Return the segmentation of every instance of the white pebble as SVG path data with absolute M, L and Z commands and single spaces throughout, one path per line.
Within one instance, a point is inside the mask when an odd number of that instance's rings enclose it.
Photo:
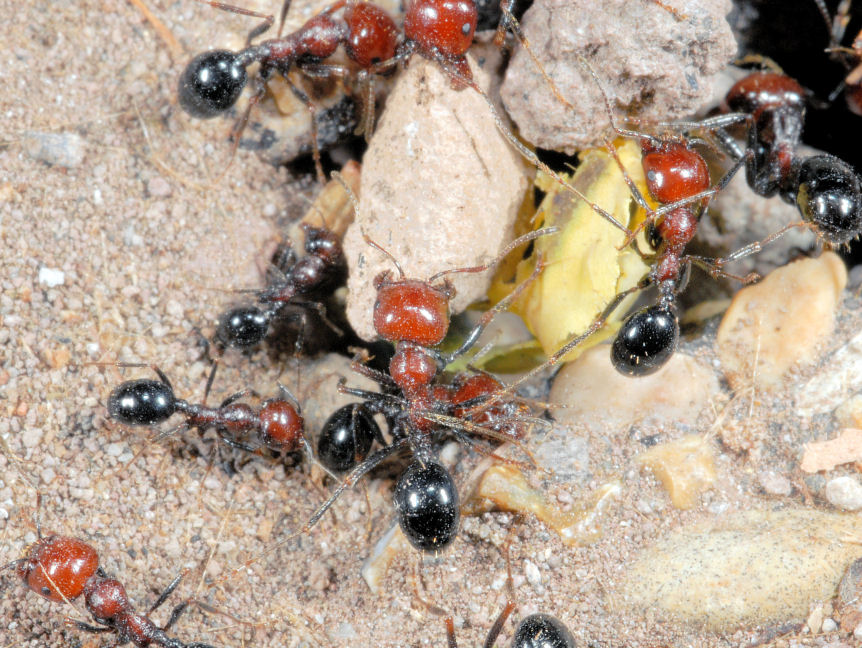
M 841 509 L 851 511 L 862 509 L 862 485 L 855 477 L 847 476 L 843 476 L 834 478 L 827 483 L 825 489 L 825 494 L 828 501 L 834 506 Z
M 860 623 L 854 630 L 853 634 L 854 638 L 862 640 L 862 623 Z
M 821 633 L 827 633 L 834 632 L 838 626 L 834 620 L 830 618 L 826 618 L 822 623 L 821 628 Z
M 71 168 L 79 166 L 83 162 L 85 141 L 81 136 L 75 133 L 51 133 L 32 131 L 26 131 L 22 139 L 23 148 L 27 155 L 34 159 L 53 165 Z
M 105 452 L 108 456 L 117 457 L 121 454 L 123 450 L 123 446 L 118 443 L 110 443 L 105 447 Z
M 542 579 L 541 574 L 537 566 L 531 561 L 527 559 L 524 562 L 524 572 L 527 580 L 534 589 L 538 588 L 542 586 Z
M 44 267 L 40 267 L 38 277 L 38 282 L 49 287 L 56 287 L 64 284 L 65 278 L 65 273 L 61 270 Z

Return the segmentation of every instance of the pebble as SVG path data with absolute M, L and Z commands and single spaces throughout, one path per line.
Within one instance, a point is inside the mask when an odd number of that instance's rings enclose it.
M 172 187 L 162 176 L 156 176 L 149 180 L 147 186 L 147 190 L 150 196 L 154 198 L 162 198 L 170 196 L 172 192 Z
M 796 411 L 799 416 L 806 418 L 823 413 L 828 413 L 845 404 L 848 394 L 862 391 L 862 333 L 857 333 L 822 362 L 820 367 L 810 378 L 803 388 L 799 390 L 796 399 Z M 853 407 L 852 402 L 849 407 Z
M 836 622 L 832 618 L 827 618 L 823 620 L 821 627 L 821 632 L 828 633 L 836 631 L 838 627 Z
M 72 168 L 81 166 L 84 156 L 85 140 L 78 134 L 69 132 L 49 133 L 34 131 L 26 131 L 21 139 L 24 152 L 33 159 L 41 161 L 53 166 Z
M 358 335 L 369 340 L 377 337 L 372 324 L 372 306 L 377 296 L 373 279 L 384 270 L 397 273 L 391 259 L 369 246 L 363 238 L 363 232 L 397 258 L 407 277 L 425 279 L 438 272 L 492 261 L 512 238 L 512 227 L 529 184 L 526 164 L 498 130 L 488 106 L 478 93 L 453 90 L 447 77 L 435 63 L 415 56 L 408 69 L 399 75 L 363 161 L 359 214 L 344 237 L 344 248 L 349 267 L 347 316 Z M 485 296 L 493 275 L 491 271 L 447 276 L 457 290 L 450 306 L 455 313 Z M 487 90 L 491 83 L 490 73 L 499 61 L 499 53 L 493 49 L 483 50 L 484 66 L 468 55 L 477 83 Z M 417 105 L 434 106 L 433 110 L 416 110 Z
M 799 260 L 773 271 L 759 283 L 742 289 L 735 296 L 718 329 L 716 347 L 725 376 L 734 389 L 749 387 L 754 382 L 758 388 L 773 389 L 779 387 L 790 370 L 814 363 L 818 357 L 817 349 L 833 332 L 836 310 L 848 276 L 844 263 L 835 253 L 825 252 L 819 258 Z
M 699 413 L 720 390 L 718 380 L 713 371 L 690 356 L 680 353 L 674 354 L 664 368 L 652 375 L 634 378 L 620 374 L 610 362 L 610 345 L 599 345 L 589 350 L 561 370 L 555 379 L 550 394 L 550 401 L 566 407 L 553 410 L 555 418 L 563 425 L 584 425 L 595 430 L 625 430 L 633 423 L 645 420 L 655 423 L 693 422 Z
M 122 453 L 123 449 L 123 445 L 119 443 L 109 443 L 105 448 L 105 453 L 109 456 L 115 457 L 119 457 Z
M 21 435 L 21 440 L 26 448 L 32 448 L 37 446 L 41 441 L 44 435 L 44 431 L 40 428 L 36 427 L 27 426 Z
M 731 4 L 725 0 L 687 0 L 684 5 L 686 20 L 680 20 L 656 2 L 569 0 L 537 0 L 523 15 L 522 26 L 531 48 L 569 105 L 558 99 L 524 47 L 515 47 L 501 92 L 507 111 L 518 124 L 520 134 L 536 146 L 569 152 L 601 144 L 601 137 L 609 126 L 607 112 L 597 85 L 579 64 L 578 55 L 587 57 L 599 76 L 602 85 L 622 112 L 638 107 L 637 117 L 657 121 L 693 113 L 710 97 L 712 89 L 710 77 L 727 65 L 736 53 L 736 43 L 726 19 Z
M 44 267 L 40 267 L 38 275 L 38 282 L 50 288 L 62 285 L 64 285 L 65 279 L 65 273 L 58 269 Z
M 526 579 L 534 589 L 542 588 L 542 579 L 540 571 L 535 563 L 534 563 L 528 559 L 524 561 L 524 571 Z
M 792 491 L 792 485 L 788 478 L 776 472 L 767 470 L 758 472 L 757 479 L 759 484 L 767 494 L 781 496 L 789 496 Z
M 854 630 L 853 635 L 855 639 L 862 640 L 862 623 L 860 623 Z
M 716 480 L 716 473 L 714 463 L 714 455 L 711 443 L 698 435 L 690 435 L 680 439 L 657 445 L 636 457 L 636 461 L 652 471 L 667 491 L 674 506 L 679 509 L 691 509 L 698 501 L 699 495 L 709 489 Z
M 666 614 L 696 628 L 704 627 L 717 632 L 733 631 L 742 625 L 771 625 L 793 620 L 802 621 L 808 617 L 811 601 L 831 599 L 848 564 L 858 557 L 859 547 L 854 540 L 862 523 L 862 516 L 796 509 L 775 510 L 754 510 L 729 513 L 673 531 L 642 551 L 628 564 L 623 566 L 624 580 L 614 600 L 641 613 L 645 610 Z
M 856 477 L 848 476 L 840 476 L 832 479 L 826 484 L 825 491 L 826 498 L 834 507 L 849 511 L 854 511 L 862 509 L 862 485 Z

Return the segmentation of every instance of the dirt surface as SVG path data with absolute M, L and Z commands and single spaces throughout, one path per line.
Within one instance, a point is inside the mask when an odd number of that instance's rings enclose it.
M 444 622 L 422 605 L 416 591 L 454 616 L 460 646 L 479 645 L 505 601 L 506 562 L 500 549 L 514 521 L 509 513 L 490 513 L 463 521 L 461 536 L 440 558 L 424 560 L 417 585 L 417 554 L 405 551 L 396 558 L 377 596 L 358 575 L 362 561 L 392 522 L 390 473 L 382 472 L 345 496 L 309 535 L 267 550 L 306 520 L 330 487 L 307 469 L 251 456 L 209 467 L 208 444 L 193 434 L 147 445 L 146 433 L 107 422 L 104 403 L 115 384 L 151 372 L 90 364 L 117 361 L 155 363 L 171 378 L 178 396 L 200 400 L 208 369 L 196 327 L 209 335 L 220 310 L 235 297 L 225 291 L 260 286 L 259 252 L 290 218 L 302 213 L 314 191 L 309 180 L 296 180 L 240 150 L 229 169 L 228 121 L 194 122 L 179 111 L 174 90 L 181 67 L 193 54 L 211 45 L 190 34 L 246 30 L 248 21 L 186 0 L 146 4 L 166 26 L 160 35 L 136 3 L 5 3 L 0 148 L 0 287 L 0 434 L 9 448 L 0 457 L 0 565 L 16 559 L 34 539 L 35 485 L 45 496 L 40 518 L 45 531 L 81 537 L 98 549 L 104 568 L 123 582 L 141 611 L 181 569 L 191 570 L 174 598 L 194 597 L 209 608 L 192 607 L 171 632 L 182 640 L 222 646 L 444 646 Z M 605 478 L 623 479 L 623 497 L 603 523 L 604 537 L 590 547 L 570 548 L 534 518 L 518 526 L 510 553 L 518 605 L 513 619 L 541 610 L 565 620 L 581 646 L 741 646 L 771 628 L 716 635 L 643 614 L 611 612 L 613 593 L 627 559 L 665 532 L 726 512 L 760 506 L 825 506 L 797 479 L 789 497 L 765 496 L 754 478 L 763 466 L 793 475 L 802 442 L 827 435 L 829 420 L 802 429 L 780 399 L 751 392 L 723 393 L 691 429 L 714 435 L 715 423 L 756 440 L 758 452 L 736 454 L 715 440 L 719 480 L 692 511 L 674 510 L 658 482 L 632 462 L 650 428 L 613 438 L 588 432 L 592 469 L 579 483 L 548 485 L 549 497 L 565 509 L 587 500 Z M 24 588 L 10 569 L 0 573 L 0 646 L 105 646 L 111 640 L 68 627 L 64 618 L 89 620 L 84 608 L 49 603 Z M 213 403 L 246 386 L 271 395 L 279 378 L 300 396 L 315 389 L 313 363 L 275 360 L 262 351 L 250 356 L 226 354 L 210 398 Z M 67 134 L 66 168 L 41 161 L 44 134 Z M 858 304 L 851 302 L 833 345 L 858 330 Z M 829 637 L 800 637 L 801 645 L 825 645 Z M 463 479 L 475 458 L 466 457 L 457 477 Z M 710 361 L 712 351 L 702 343 L 693 349 Z M 664 503 L 647 513 L 640 501 Z M 161 623 L 169 616 L 165 608 L 153 615 Z M 682 434 L 673 429 L 658 431 L 672 439 Z

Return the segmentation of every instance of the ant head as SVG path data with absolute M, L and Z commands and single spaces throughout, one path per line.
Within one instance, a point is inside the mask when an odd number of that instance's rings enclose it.
M 198 55 L 187 65 L 180 78 L 178 88 L 179 101 L 184 110 L 193 117 L 202 118 L 214 117 L 233 106 L 236 102 L 248 80 L 247 72 L 237 53 L 225 50 L 213 50 Z
M 435 346 L 443 341 L 448 331 L 450 321 L 449 300 L 454 292 L 446 287 L 442 289 L 420 280 L 401 279 L 393 281 L 389 279 L 389 273 L 383 273 L 374 279 L 377 295 L 373 310 L 373 324 L 376 332 L 384 339 L 391 342 L 409 342 L 422 346 Z
M 176 412 L 176 398 L 170 385 L 160 380 L 140 379 L 125 382 L 113 390 L 108 398 L 107 407 L 110 418 L 127 425 L 152 425 L 166 420 Z
M 611 358 L 614 366 L 620 373 L 631 376 L 646 376 L 659 370 L 669 359 L 675 350 L 679 339 L 679 326 L 677 314 L 672 305 L 661 302 L 632 314 L 626 319 L 614 340 L 611 351 Z
M 836 157 L 828 155 L 811 156 L 803 161 L 799 170 L 799 187 L 796 200 L 803 219 L 815 225 L 820 236 L 835 245 L 846 243 L 860 234 L 862 230 L 862 183 L 859 176 L 852 167 Z
M 98 555 L 94 548 L 82 541 L 71 537 L 53 535 L 42 538 L 29 547 L 27 556 L 17 566 L 17 573 L 31 590 L 52 602 L 70 601 L 80 596 L 91 577 L 96 574 L 99 566 Z
M 770 111 L 778 108 L 791 109 L 804 113 L 805 107 L 805 91 L 797 81 L 781 73 L 760 71 L 750 74 L 734 84 L 726 95 L 725 102 L 729 110 L 734 112 L 749 113 L 757 120 L 764 111 Z
M 668 204 L 683 200 L 708 189 L 711 184 L 708 166 L 700 153 L 688 147 L 684 141 L 676 141 L 670 140 L 658 146 L 651 144 L 641 144 L 644 151 L 642 163 L 646 179 L 647 187 L 652 197 L 659 203 Z
M 318 458 L 325 467 L 335 472 L 340 473 L 352 469 L 358 463 L 366 458 L 374 439 L 381 435 L 379 427 L 369 411 L 361 403 L 351 403 L 340 408 L 331 415 L 324 424 L 318 442 Z
M 441 54 L 446 57 L 456 57 L 463 56 L 471 46 L 476 28 L 478 15 L 475 3 L 471 0 L 412 0 L 407 8 L 403 25 L 405 35 L 408 41 L 414 42 L 422 53 Z
M 459 496 L 452 476 L 441 464 L 432 462 L 414 462 L 405 471 L 399 479 L 394 492 L 394 502 L 401 530 L 410 542 L 416 549 L 427 552 L 437 552 L 448 546 L 457 534 L 460 518 Z
M 255 306 L 240 306 L 225 312 L 220 319 L 216 333 L 216 339 L 225 346 L 244 348 L 253 346 L 261 342 L 268 332 L 269 320 L 267 313 Z
M 398 39 L 398 30 L 392 18 L 382 9 L 370 2 L 356 2 L 348 5 L 344 12 L 344 18 L 348 28 L 348 37 L 345 45 L 348 56 L 362 68 L 368 68 L 377 63 L 391 59 L 395 56 Z

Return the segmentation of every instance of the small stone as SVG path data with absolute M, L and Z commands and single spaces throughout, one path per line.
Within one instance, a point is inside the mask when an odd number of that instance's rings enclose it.
M 63 285 L 65 281 L 65 274 L 63 271 L 56 269 L 44 267 L 40 267 L 38 275 L 38 282 L 50 288 Z
M 853 634 L 854 638 L 859 639 L 857 640 L 862 640 L 862 623 L 860 623 L 854 630 Z
M 806 620 L 806 624 L 809 630 L 812 634 L 816 634 L 820 632 L 823 620 L 823 607 L 818 605 L 812 611 Z
M 844 428 L 853 428 L 862 429 L 862 395 L 856 394 L 848 399 L 837 408 L 835 412 L 835 418 L 838 426 Z
M 821 627 L 821 633 L 828 633 L 836 631 L 838 627 L 837 623 L 831 618 L 827 618 L 823 620 Z
M 599 345 L 589 350 L 561 370 L 554 381 L 549 400 L 565 406 L 554 411 L 554 416 L 561 424 L 570 426 L 585 425 L 595 430 L 624 430 L 633 423 L 646 420 L 653 423 L 693 422 L 700 412 L 721 389 L 713 371 L 688 355 L 676 352 L 661 370 L 649 376 L 635 378 L 621 375 L 611 364 L 609 345 Z
M 792 491 L 792 485 L 788 478 L 774 471 L 760 471 L 757 475 L 757 480 L 760 485 L 767 494 L 779 496 L 789 496 Z
M 697 503 L 699 495 L 712 486 L 716 479 L 713 452 L 710 442 L 697 435 L 691 435 L 678 440 L 658 445 L 636 457 L 636 461 L 649 468 L 662 483 L 675 507 L 681 509 L 690 509 Z
M 825 489 L 825 496 L 830 503 L 837 508 L 849 511 L 854 511 L 862 509 L 862 485 L 857 478 L 849 476 L 843 476 L 834 478 L 827 483 Z
M 830 251 L 815 259 L 803 259 L 777 269 L 759 283 L 742 289 L 735 296 L 718 329 L 716 347 L 725 376 L 735 390 L 755 385 L 759 388 L 776 389 L 791 369 L 812 364 L 818 358 L 817 347 L 830 336 L 834 327 L 836 310 L 847 279 L 846 267 L 840 257 Z
M 85 140 L 79 135 L 75 133 L 49 133 L 34 131 L 26 131 L 22 139 L 23 149 L 27 155 L 34 159 L 44 162 L 50 165 L 71 168 L 80 166 L 83 161 L 84 155 Z
M 527 580 L 534 589 L 539 589 L 542 585 L 542 579 L 540 571 L 535 563 L 534 563 L 528 559 L 524 561 L 524 572 Z
M 859 548 L 856 540 L 862 519 L 858 514 L 840 514 L 798 509 L 786 509 L 781 511 L 759 510 L 726 513 L 718 519 L 712 519 L 671 532 L 640 552 L 631 563 L 623 566 L 624 580 L 614 600 L 641 613 L 648 609 L 654 614 L 666 614 L 698 629 L 705 627 L 717 632 L 733 631 L 740 626 L 780 624 L 791 620 L 802 621 L 808 617 L 811 601 L 830 599 L 847 565 L 858 556 Z
M 376 336 L 372 323 L 372 307 L 377 297 L 373 279 L 384 270 L 398 275 L 392 260 L 366 243 L 363 233 L 394 256 L 409 278 L 425 279 L 441 271 L 483 264 L 494 260 L 513 237 L 512 227 L 529 184 L 524 161 L 498 130 L 488 106 L 478 93 L 452 90 L 450 80 L 437 63 L 414 56 L 408 69 L 399 75 L 363 160 L 360 209 L 343 240 L 349 267 L 347 316 L 359 337 L 373 340 Z M 448 275 L 457 292 L 450 305 L 454 313 L 485 296 L 493 276 L 493 271 Z M 467 55 L 477 83 L 487 91 L 499 55 L 491 48 L 485 52 L 482 68 L 471 55 Z M 417 105 L 433 106 L 433 110 L 416 110 Z
M 123 445 L 119 443 L 109 443 L 105 448 L 105 453 L 109 456 L 115 457 L 119 457 L 122 453 L 123 449 Z
M 156 176 L 149 180 L 147 186 L 147 190 L 150 196 L 154 198 L 162 198 L 170 196 L 172 192 L 172 187 L 162 176 Z
M 607 111 L 597 83 L 582 67 L 578 57 L 586 57 L 599 76 L 599 81 L 620 111 L 652 122 L 691 114 L 710 98 L 712 85 L 710 77 L 726 66 L 735 55 L 737 47 L 726 18 L 731 8 L 729 0 L 687 0 L 681 10 L 687 15 L 683 21 L 659 2 L 567 0 L 536 0 L 523 16 L 523 29 L 532 51 L 567 103 L 557 97 L 524 47 L 516 47 L 501 92 L 506 109 L 518 125 L 520 134 L 536 146 L 570 152 L 599 144 L 609 124 Z
M 40 443 L 44 435 L 44 431 L 40 428 L 36 427 L 27 426 L 21 434 L 21 441 L 26 448 L 34 448 Z

